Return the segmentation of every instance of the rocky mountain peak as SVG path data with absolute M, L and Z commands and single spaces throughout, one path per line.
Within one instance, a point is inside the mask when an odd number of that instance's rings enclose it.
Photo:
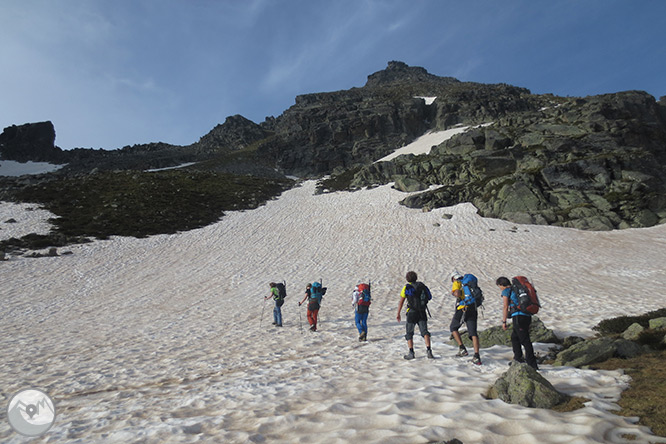
M 427 70 L 421 67 L 412 67 L 401 61 L 390 61 L 386 69 L 369 75 L 365 87 L 374 87 L 385 86 L 389 84 L 402 83 L 420 83 L 425 82 L 448 83 L 459 83 L 457 79 L 450 77 L 441 77 L 428 73 Z

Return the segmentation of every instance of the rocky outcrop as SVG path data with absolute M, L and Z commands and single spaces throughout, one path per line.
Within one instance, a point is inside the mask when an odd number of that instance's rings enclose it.
M 529 365 L 522 363 L 515 363 L 497 380 L 487 393 L 488 399 L 500 399 L 505 402 L 533 408 L 552 408 L 567 401 L 569 396 L 556 390 L 553 385 Z
M 0 135 L 0 159 L 22 162 L 32 161 L 41 162 L 53 162 L 58 163 L 62 162 L 62 150 L 55 146 L 56 133 L 52 122 L 46 121 L 47 122 L 31 123 L 6 127 Z
M 479 332 L 479 341 L 484 348 L 490 347 L 497 345 L 511 346 L 511 336 L 512 330 L 510 326 L 506 331 L 500 326 L 494 326 Z M 547 328 L 545 325 L 537 316 L 533 316 L 530 328 L 530 337 L 533 342 L 559 344 L 561 341 L 554 333 L 551 329 Z M 466 346 L 470 347 L 472 344 L 471 339 L 464 333 L 461 338 Z M 455 341 L 449 341 L 453 345 Z
M 221 151 L 237 151 L 248 147 L 269 136 L 270 132 L 259 125 L 240 115 L 227 117 L 224 123 L 213 128 L 209 133 L 202 137 L 193 147 L 198 153 L 218 153 Z
M 438 189 L 406 198 L 402 203 L 408 207 L 433 208 L 471 201 L 482 216 L 500 218 L 519 223 L 546 224 L 594 230 L 651 226 L 666 221 L 666 122 L 663 117 L 663 107 L 647 94 L 640 92 L 628 92 L 580 99 L 553 99 L 550 107 L 538 111 L 508 114 L 489 126 L 476 128 L 444 142 L 427 155 L 399 157 L 389 162 L 383 162 L 363 167 L 350 182 L 350 189 L 408 178 L 424 185 L 443 185 Z

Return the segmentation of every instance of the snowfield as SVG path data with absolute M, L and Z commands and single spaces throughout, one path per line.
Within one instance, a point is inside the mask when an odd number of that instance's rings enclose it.
M 247 443 L 417 443 L 457 438 L 466 443 L 591 443 L 666 442 L 632 419 L 615 415 L 617 399 L 630 380 L 621 373 L 541 365 L 541 374 L 563 392 L 591 399 L 583 409 L 568 413 L 526 408 L 483 398 L 488 388 L 506 369 L 512 354 L 508 347 L 481 348 L 482 366 L 454 357 L 457 348 L 448 344 L 448 327 L 453 311 L 449 274 L 453 269 L 476 274 L 487 298 L 479 329 L 501 323 L 501 301 L 494 279 L 523 273 L 535 283 L 543 304 L 540 318 L 559 335 L 593 336 L 592 327 L 603 319 L 626 314 L 638 314 L 664 307 L 666 226 L 607 232 L 590 232 L 546 226 L 521 225 L 480 217 L 469 203 L 423 213 L 397 204 L 406 195 L 386 186 L 367 190 L 314 195 L 315 183 L 309 180 L 256 210 L 229 213 L 217 224 L 188 232 L 140 239 L 119 237 L 66 248 L 74 254 L 36 259 L 12 256 L 0 264 L 1 324 L 0 398 L 5 406 L 14 392 L 27 387 L 41 388 L 54 399 L 57 417 L 52 429 L 36 442 Z M 415 270 L 433 292 L 431 328 L 435 360 L 426 360 L 423 339 L 415 337 L 416 360 L 405 361 L 404 323 L 395 321 L 399 296 L 407 270 Z M 49 215 L 4 202 L 0 207 L 0 238 L 16 232 L 30 232 Z M 358 343 L 350 299 L 355 283 L 372 280 L 373 302 L 370 310 L 368 343 Z M 304 307 L 297 306 L 307 282 L 321 279 L 328 291 L 321 306 L 319 332 L 308 331 Z M 288 297 L 283 308 L 284 328 L 272 327 L 272 301 L 264 301 L 270 280 L 287 282 Z M 4 405 L 0 414 L 0 442 L 24 443 L 27 439 L 10 430 Z M 536 350 L 544 353 L 549 346 L 537 343 Z

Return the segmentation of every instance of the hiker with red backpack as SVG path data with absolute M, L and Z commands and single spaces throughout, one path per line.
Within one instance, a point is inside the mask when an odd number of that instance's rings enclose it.
M 402 288 L 397 315 L 397 321 L 401 322 L 401 311 L 406 299 L 408 306 L 406 313 L 406 333 L 405 337 L 409 348 L 408 354 L 404 355 L 404 359 L 411 360 L 415 358 L 413 343 L 413 337 L 416 325 L 418 325 L 421 334 L 424 339 L 427 350 L 427 356 L 430 360 L 434 358 L 431 348 L 431 336 L 428 330 L 427 323 L 428 311 L 427 304 L 432 298 L 431 292 L 426 285 L 421 282 L 417 281 L 417 274 L 413 271 L 409 271 L 406 275 L 407 284 Z
M 478 308 L 483 302 L 483 293 L 479 287 L 477 278 L 471 274 L 464 275 L 457 271 L 454 271 L 451 276 L 452 286 L 452 294 L 456 299 L 456 305 L 455 312 L 450 325 L 450 330 L 453 337 L 460 348 L 455 357 L 463 357 L 468 356 L 468 352 L 462 341 L 459 330 L 464 322 L 466 325 L 468 334 L 472 341 L 474 352 L 474 356 L 471 362 L 476 365 L 481 365 L 480 352 L 480 343 L 477 331 Z
M 367 341 L 367 320 L 369 312 L 369 308 L 371 301 L 370 284 L 361 283 L 356 286 L 352 294 L 352 304 L 355 309 L 355 324 L 359 333 L 359 342 Z
M 538 367 L 529 332 L 532 319 L 532 314 L 538 312 L 538 299 L 533 286 L 527 279 L 521 276 L 517 276 L 511 281 L 506 277 L 499 277 L 496 281 L 496 285 L 500 288 L 503 301 L 503 319 L 502 326 L 503 330 L 507 330 L 507 320 L 510 314 L 512 322 L 512 327 L 511 340 L 513 352 L 513 360 L 510 364 L 514 362 L 525 362 L 537 371 Z M 524 356 L 522 349 L 523 347 L 525 351 Z

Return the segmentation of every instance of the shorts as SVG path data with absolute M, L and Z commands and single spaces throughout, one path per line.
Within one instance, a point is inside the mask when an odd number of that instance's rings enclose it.
M 419 314 L 418 312 L 414 312 L 410 310 L 407 314 L 406 331 L 405 340 L 412 340 L 414 333 L 416 324 L 418 326 L 422 337 L 430 336 L 427 326 L 427 317 L 423 314 Z
M 465 310 L 456 310 L 450 325 L 450 332 L 458 331 L 464 321 L 466 325 L 469 337 L 478 336 L 477 329 L 477 321 L 478 313 L 476 308 L 469 307 Z

